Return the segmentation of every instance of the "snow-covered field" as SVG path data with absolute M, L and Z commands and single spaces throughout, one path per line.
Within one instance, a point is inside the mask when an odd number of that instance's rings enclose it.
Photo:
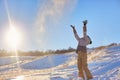
M 72 53 L 63 54 L 49 55 L 51 56 L 37 57 L 38 58 L 32 57 L 19 57 L 19 62 L 16 62 L 15 57 L 1 57 L 0 60 L 0 80 L 77 80 L 78 71 L 77 68 L 76 62 L 77 58 L 77 54 L 74 53 L 76 52 L 72 52 Z M 114 46 L 98 51 L 93 51 L 89 54 L 88 55 L 88 62 L 89 68 L 92 73 L 94 77 L 94 78 L 90 80 L 120 80 L 120 46 Z M 19 64 L 19 65 L 16 64 L 20 63 Z

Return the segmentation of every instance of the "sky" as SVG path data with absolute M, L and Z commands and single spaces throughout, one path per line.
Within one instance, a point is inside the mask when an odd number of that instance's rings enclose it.
M 118 0 L 0 0 L 0 49 L 10 50 L 10 47 L 7 43 L 5 39 L 6 34 L 9 29 L 10 25 L 9 17 L 11 21 L 14 23 L 16 28 L 18 29 L 22 36 L 21 43 L 18 48 L 19 50 L 23 50 L 27 51 L 32 50 L 48 50 L 53 49 L 51 50 L 62 49 L 66 49 L 70 47 L 75 48 L 76 48 L 77 44 L 77 42 L 70 27 L 71 24 L 74 25 L 80 37 L 82 37 L 82 28 L 83 26 L 82 21 L 84 20 L 88 20 L 87 29 L 87 33 L 91 38 L 93 43 L 90 45 L 88 45 L 89 48 L 96 47 L 109 44 L 112 43 L 120 43 L 119 30 L 120 32 L 120 1 Z M 8 18 L 8 13 L 10 15 L 9 16 Z

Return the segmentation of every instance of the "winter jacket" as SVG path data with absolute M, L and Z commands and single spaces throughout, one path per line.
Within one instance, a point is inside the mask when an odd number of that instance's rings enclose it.
M 90 45 L 90 41 L 87 36 L 86 32 L 83 32 L 83 37 L 80 38 L 77 33 L 75 29 L 76 28 L 73 29 L 74 35 L 75 37 L 78 42 L 78 44 L 76 52 L 78 53 L 78 51 L 86 52 L 86 47 L 89 43 Z

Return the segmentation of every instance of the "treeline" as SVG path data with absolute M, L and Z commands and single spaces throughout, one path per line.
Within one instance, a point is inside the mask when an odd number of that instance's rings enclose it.
M 17 56 L 15 55 L 22 56 L 41 56 L 53 54 L 62 54 L 70 52 L 75 51 L 75 49 L 70 47 L 67 49 L 61 49 L 53 50 L 41 51 L 35 50 L 37 51 L 22 51 L 18 50 L 17 52 L 12 51 L 0 50 L 0 57 L 7 56 Z
M 0 50 L 0 57 L 7 56 L 17 56 L 15 55 L 22 56 L 41 56 L 53 54 L 62 54 L 71 52 L 75 51 L 75 49 L 71 47 L 67 48 L 69 49 L 61 49 L 53 50 L 41 51 L 35 50 L 37 51 L 22 51 L 18 50 L 17 52 L 12 52 L 4 50 Z M 91 49 L 100 50 L 104 49 L 108 47 L 115 46 L 120 46 L 120 44 L 115 43 L 111 43 L 111 44 L 104 46 L 100 46 L 95 48 L 91 48 Z
M 120 46 L 120 44 L 115 43 L 111 43 L 111 44 L 103 46 L 100 46 L 95 48 L 96 50 L 100 50 L 113 46 Z

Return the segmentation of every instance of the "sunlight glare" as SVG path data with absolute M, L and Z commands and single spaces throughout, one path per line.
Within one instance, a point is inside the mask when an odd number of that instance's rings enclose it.
M 21 40 L 21 36 L 19 31 L 15 28 L 16 27 L 12 25 L 10 28 L 10 29 L 7 34 L 6 39 L 7 37 L 7 41 L 11 48 L 12 47 L 14 49 L 16 49 L 19 45 Z
M 15 79 L 10 79 L 13 80 L 24 80 L 24 76 L 17 76 L 17 78 Z

